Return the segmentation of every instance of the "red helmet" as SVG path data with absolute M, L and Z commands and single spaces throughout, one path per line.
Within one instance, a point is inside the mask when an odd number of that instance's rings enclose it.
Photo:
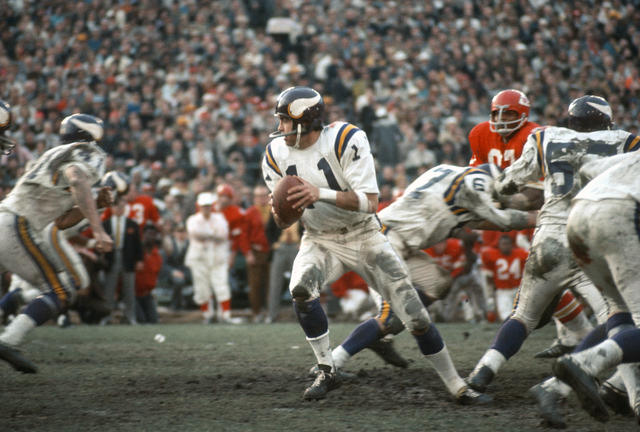
M 490 130 L 504 136 L 508 136 L 523 126 L 528 120 L 530 109 L 530 102 L 526 95 L 521 91 L 513 89 L 508 89 L 500 92 L 493 97 L 491 105 Z M 518 118 L 510 121 L 503 120 L 503 113 L 507 111 L 513 111 L 518 114 Z
M 216 194 L 219 196 L 227 196 L 232 199 L 234 195 L 233 190 L 230 185 L 226 184 L 221 184 L 217 186 L 216 190 Z

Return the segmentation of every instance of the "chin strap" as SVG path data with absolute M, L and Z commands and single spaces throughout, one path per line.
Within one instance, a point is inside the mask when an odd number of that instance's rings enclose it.
M 11 154 L 13 150 L 14 150 L 16 145 L 15 141 L 12 140 L 4 136 L 0 136 L 0 153 L 6 155 L 7 155 Z
M 275 138 L 284 137 L 296 134 L 297 136 L 295 145 L 292 147 L 298 149 L 299 147 L 301 136 L 309 132 L 307 131 L 303 131 L 302 126 L 299 122 L 297 125 L 297 129 L 290 132 L 284 133 L 277 131 L 275 131 L 269 134 L 269 138 Z
M 297 133 L 296 142 L 294 146 L 292 146 L 296 149 L 299 149 L 299 146 L 302 133 L 302 127 L 300 123 L 298 123 L 297 128 Z

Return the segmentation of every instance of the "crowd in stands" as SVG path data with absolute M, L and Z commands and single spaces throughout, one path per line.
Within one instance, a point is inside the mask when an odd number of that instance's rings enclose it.
M 196 195 L 225 183 L 233 190 L 233 204 L 245 209 L 252 205 L 254 187 L 261 184 L 261 162 L 268 134 L 276 128 L 273 107 L 278 93 L 292 85 L 310 85 L 323 94 L 328 110 L 327 121 L 348 120 L 367 132 L 375 155 L 383 202 L 423 171 L 440 163 L 467 165 L 470 153 L 466 135 L 475 124 L 488 119 L 491 97 L 505 87 L 523 90 L 532 101 L 531 120 L 544 125 L 563 124 L 568 101 L 588 92 L 606 97 L 613 109 L 616 126 L 637 133 L 640 114 L 640 1 L 634 0 L 553 2 L 545 0 L 480 1 L 248 0 L 203 1 L 189 0 L 82 0 L 78 2 L 11 0 L 0 11 L 0 95 L 12 105 L 13 129 L 10 134 L 19 143 L 13 155 L 0 157 L 0 199 L 9 191 L 28 163 L 59 142 L 57 132 L 61 118 L 78 111 L 103 118 L 106 128 L 102 145 L 109 155 L 107 169 L 128 173 L 137 190 L 152 197 L 160 213 L 164 263 L 171 267 L 167 277 L 182 287 L 185 282 L 183 259 L 184 222 L 195 210 Z M 172 303 L 179 308 L 183 300 L 176 295 Z

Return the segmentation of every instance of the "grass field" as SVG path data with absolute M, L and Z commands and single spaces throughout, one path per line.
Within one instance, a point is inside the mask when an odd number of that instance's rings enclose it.
M 25 354 L 39 365 L 39 374 L 25 375 L 14 372 L 8 365 L 0 364 L 0 402 L 2 431 L 415 431 L 525 431 L 544 430 L 526 389 L 550 374 L 550 361 L 534 360 L 532 354 L 550 344 L 554 329 L 549 326 L 531 336 L 521 351 L 503 369 L 488 392 L 496 398 L 494 404 L 486 407 L 462 407 L 452 402 L 436 375 L 419 353 L 411 336 L 405 332 L 396 339 L 397 348 L 413 362 L 406 371 L 387 366 L 368 350 L 353 358 L 346 369 L 359 374 L 358 382 L 344 385 L 319 402 L 304 402 L 300 396 L 311 380 L 305 373 L 314 362 L 312 352 L 295 322 L 269 325 L 217 325 L 171 324 L 152 326 L 76 326 L 66 329 L 48 326 L 35 330 L 25 348 Z M 497 327 L 492 325 L 441 324 L 439 328 L 449 347 L 461 375 L 466 376 L 492 340 Z M 615 416 L 606 424 L 596 423 L 580 409 L 573 394 L 564 408 L 572 431 L 623 431 L 637 428 L 634 419 Z M 334 346 L 349 334 L 355 324 L 333 324 L 330 329 Z M 153 340 L 158 332 L 167 338 L 162 344 Z

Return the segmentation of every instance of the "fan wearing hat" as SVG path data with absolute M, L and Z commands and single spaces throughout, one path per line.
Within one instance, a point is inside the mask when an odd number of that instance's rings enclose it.
M 220 311 L 220 322 L 231 322 L 231 294 L 228 277 L 228 271 L 231 253 L 229 237 L 229 226 L 223 214 L 215 211 L 214 205 L 218 196 L 210 192 L 202 192 L 197 197 L 197 212 L 187 218 L 186 227 L 189 240 L 189 246 L 185 258 L 185 263 L 190 269 L 192 274 L 194 290 L 194 302 L 200 306 L 205 323 L 213 322 L 215 316 L 214 299 Z

